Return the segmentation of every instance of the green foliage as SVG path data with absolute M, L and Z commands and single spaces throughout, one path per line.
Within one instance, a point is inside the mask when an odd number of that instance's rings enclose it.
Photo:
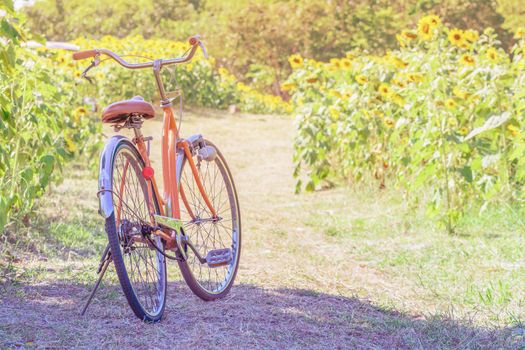
M 286 62 L 287 56 L 295 52 L 321 59 L 326 59 L 339 55 L 352 47 L 364 47 L 372 50 L 387 47 L 395 41 L 395 33 L 399 25 L 399 18 L 387 1 L 360 1 L 354 2 L 340 1 L 330 2 L 317 0 L 305 2 L 279 1 L 269 3 L 251 2 L 239 11 L 231 14 L 229 23 L 222 34 L 225 39 L 224 47 L 218 55 L 224 59 L 224 64 L 233 71 L 245 73 L 248 68 L 255 64 L 264 64 L 275 72 L 277 84 L 284 80 L 289 72 Z
M 284 113 L 290 111 L 290 105 L 277 96 L 269 95 L 261 93 L 252 88 L 240 83 L 224 68 L 216 69 L 213 56 L 206 61 L 199 50 L 193 60 L 187 64 L 169 67 L 163 70 L 163 78 L 167 91 L 182 91 L 184 102 L 192 105 L 223 109 L 231 105 L 237 105 L 243 112 L 258 113 Z M 122 68 L 112 60 L 107 60 L 90 72 L 96 81 L 96 89 L 91 89 L 88 85 L 84 84 L 86 94 L 97 97 L 102 104 L 107 104 L 116 100 L 141 95 L 148 100 L 152 101 L 158 98 L 158 92 L 151 70 L 130 70 Z M 189 48 L 188 43 L 161 39 L 145 39 L 140 36 L 129 37 L 121 39 L 110 36 L 106 36 L 98 40 L 77 39 L 73 41 L 83 49 L 102 48 L 107 48 L 121 55 L 125 55 L 154 58 L 162 58 L 177 57 L 183 55 Z M 54 60 L 59 63 L 60 74 L 71 77 L 76 76 L 79 83 L 81 70 L 89 61 L 72 62 L 69 53 L 56 52 Z M 130 60 L 136 60 L 136 57 L 125 57 Z
M 506 29 L 514 33 L 516 28 L 523 27 L 525 23 L 525 10 L 523 6 L 523 2 L 520 0 L 498 0 L 498 11 L 504 18 L 504 22 L 502 26 Z
M 155 37 L 177 40 L 198 33 L 203 34 L 219 64 L 225 67 L 244 82 L 256 82 L 258 88 L 262 87 L 276 94 L 280 94 L 280 84 L 290 72 L 285 60 L 290 54 L 297 53 L 320 60 L 343 56 L 347 50 L 359 48 L 374 53 L 383 53 L 395 47 L 395 34 L 415 20 L 422 13 L 434 13 L 444 18 L 455 27 L 467 27 L 481 31 L 487 27 L 494 27 L 505 48 L 512 47 L 513 41 L 509 29 L 519 22 L 520 14 L 519 1 L 513 0 L 378 0 L 336 1 L 318 0 L 304 1 L 282 0 L 244 0 L 227 2 L 216 0 L 199 1 L 181 0 L 172 1 L 166 0 L 119 0 L 108 2 L 92 0 L 37 0 L 35 4 L 25 8 L 32 30 L 45 33 L 50 40 L 71 40 L 83 36 L 99 39 L 106 34 L 122 38 L 131 35 L 141 35 L 146 38 Z M 264 86 L 261 80 L 253 76 L 253 64 L 272 74 L 272 79 L 264 79 Z
M 501 48 L 494 32 L 489 29 L 480 37 L 473 31 L 452 30 L 440 24 L 439 17 L 429 16 L 419 21 L 419 33 L 404 31 L 399 37 L 401 47 L 383 56 L 374 56 L 361 53 L 350 53 L 342 59 L 332 59 L 329 64 L 294 56 L 289 60 L 296 69 L 288 81 L 297 108 L 299 132 L 296 142 L 296 175 L 306 168 L 309 179 L 305 189 L 312 190 L 342 177 L 353 183 L 376 178 L 382 187 L 389 184 L 403 188 L 412 201 L 429 203 L 428 212 L 441 217 L 449 232 L 453 232 L 454 227 L 466 209 L 473 205 L 486 206 L 490 202 L 523 200 L 525 142 L 522 135 L 525 108 L 523 83 L 525 68 L 523 56 L 523 40 L 518 43 L 510 56 Z
M 0 40 L 7 44 L 0 46 L 0 55 L 2 62 L 0 73 L 0 133 L 2 141 L 0 145 L 0 231 L 11 221 L 22 218 L 29 213 L 36 199 L 42 195 L 51 181 L 60 179 L 60 171 L 64 162 L 82 152 L 88 157 L 96 146 L 91 140 L 96 139 L 98 128 L 87 119 L 80 120 L 66 112 L 68 108 L 78 103 L 71 80 L 63 77 L 56 77 L 49 62 L 44 55 L 23 48 L 19 45 L 26 35 L 23 31 L 9 1 L 3 0 L 0 9 L 6 11 L 6 15 L 2 17 L 2 24 L 0 28 Z
M 175 23 L 191 17 L 195 9 L 191 2 L 183 0 L 136 0 L 132 1 L 127 0 L 100 1 L 96 0 L 48 0 L 44 1 L 38 1 L 32 6 L 28 6 L 25 10 L 33 31 L 44 33 L 49 39 L 70 40 L 87 34 L 97 37 L 105 35 L 118 35 L 122 36 L 139 34 L 148 37 L 160 33 L 164 30 L 172 30 L 178 27 Z

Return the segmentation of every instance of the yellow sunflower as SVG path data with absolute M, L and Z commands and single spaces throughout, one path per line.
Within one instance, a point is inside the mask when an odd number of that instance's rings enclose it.
M 471 55 L 467 54 L 463 54 L 460 58 L 460 63 L 465 64 L 463 65 L 467 65 L 474 66 L 475 65 L 475 61 L 473 57 Z
M 384 83 L 379 86 L 378 91 L 383 97 L 386 97 L 390 95 L 391 93 L 391 91 L 390 86 Z
M 497 60 L 498 56 L 498 53 L 496 49 L 491 47 L 487 51 L 487 57 L 492 61 L 493 61 Z
M 517 136 L 521 133 L 520 132 L 519 128 L 514 125 L 510 124 L 507 126 L 507 130 L 511 133 L 512 136 Z
M 429 15 L 425 17 L 428 22 L 434 27 L 436 27 L 440 25 L 441 23 L 441 18 L 440 20 L 439 16 L 433 15 Z
M 309 83 L 312 84 L 318 81 L 318 77 L 314 74 L 309 75 L 305 80 Z
M 281 89 L 284 91 L 288 91 L 293 90 L 296 86 L 296 84 L 291 82 L 286 82 L 281 85 Z
M 461 45 L 460 47 L 463 49 L 469 49 L 471 48 L 471 44 L 467 41 L 465 40 Z
M 81 115 L 82 116 L 87 114 L 87 112 L 86 108 L 82 107 L 78 107 L 75 111 L 74 113 L 78 115 Z
M 408 65 L 407 63 L 395 56 L 391 56 L 391 61 L 394 66 L 399 69 L 402 69 L 407 67 Z
M 422 18 L 418 21 L 417 30 L 418 28 L 418 34 L 422 39 L 427 40 L 431 40 L 433 36 L 433 30 L 440 25 L 441 21 L 439 17 L 434 15 L 430 15 Z
M 341 60 L 337 58 L 332 58 L 331 60 L 330 58 L 330 63 L 333 67 L 338 69 L 341 68 L 342 64 L 341 65 Z
M 394 85 L 395 85 L 401 88 L 405 88 L 407 85 L 406 81 L 402 80 L 404 79 L 394 78 L 392 81 Z
M 479 38 L 479 33 L 475 30 L 469 30 L 471 29 L 467 30 L 464 33 L 465 38 L 468 42 L 473 43 Z
M 368 82 L 368 78 L 366 76 L 362 75 L 357 75 L 355 78 L 356 82 L 357 82 L 362 85 Z
M 406 43 L 404 38 L 399 34 L 396 34 L 396 40 L 397 40 L 399 45 L 403 48 L 406 47 Z
M 524 36 L 525 38 L 525 28 L 523 27 L 518 27 L 514 33 L 514 39 L 518 39 L 518 40 L 523 38 Z
M 347 52 L 345 56 L 346 56 L 347 59 L 351 60 L 355 59 L 356 55 L 352 52 L 348 51 L 350 52 Z
M 459 29 L 455 28 L 455 29 L 450 30 L 448 34 L 448 38 L 451 43 L 452 44 L 458 47 L 462 47 L 464 45 L 465 41 L 465 36 L 463 31 Z
M 456 118 L 452 117 L 449 117 L 447 121 L 448 125 L 452 127 L 456 127 L 458 124 L 458 122 Z
M 403 97 L 401 95 L 394 93 L 391 97 L 393 102 L 399 106 L 399 107 L 403 107 L 405 105 L 405 101 Z
M 402 30 L 401 34 L 402 38 L 409 40 L 413 40 L 417 38 L 417 34 L 411 31 L 404 29 L 406 30 Z
M 470 94 L 469 93 L 462 90 L 457 87 L 456 86 L 453 90 L 454 95 L 463 100 L 468 99 L 469 96 L 470 98 Z
M 394 120 L 391 118 L 388 117 L 384 119 L 384 123 L 387 128 L 392 128 L 394 125 Z
M 74 140 L 67 135 L 64 136 L 65 146 L 66 150 L 73 153 L 77 151 L 78 149 L 77 145 L 75 144 Z
M 330 107 L 329 110 L 330 116 L 333 121 L 338 120 L 340 116 L 340 110 L 334 107 Z
M 337 98 L 342 98 L 343 96 L 340 91 L 336 90 L 331 90 L 329 91 L 329 95 L 330 95 Z
M 352 61 L 348 58 L 342 58 L 340 61 L 342 67 L 346 69 L 350 69 L 352 66 Z
M 289 57 L 288 60 L 293 70 L 294 69 L 301 68 L 303 65 L 303 58 L 298 54 L 294 54 Z
M 410 82 L 419 82 L 423 81 L 423 79 L 422 75 L 415 73 L 410 73 L 406 75 L 408 76 L 407 77 Z
M 425 40 L 431 40 L 432 38 L 432 29 L 433 29 L 430 24 L 426 21 L 420 20 L 418 23 L 418 35 Z
M 463 127 L 459 129 L 459 134 L 463 135 L 463 136 L 467 135 L 469 130 L 465 127 Z
M 455 109 L 457 106 L 457 104 L 453 99 L 449 98 L 451 99 L 447 99 L 445 102 L 446 107 L 450 109 Z
M 345 89 L 342 93 L 342 98 L 347 99 L 349 99 L 352 95 L 352 91 L 348 89 Z

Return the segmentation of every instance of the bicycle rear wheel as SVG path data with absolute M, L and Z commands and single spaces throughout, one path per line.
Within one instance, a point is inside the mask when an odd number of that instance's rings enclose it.
M 212 267 L 205 263 L 201 263 L 194 252 L 186 246 L 183 248 L 187 256 L 187 260 L 179 263 L 182 274 L 190 289 L 203 300 L 212 300 L 220 298 L 226 295 L 232 287 L 238 269 L 241 247 L 241 222 L 239 205 L 236 191 L 231 173 L 221 152 L 211 142 L 204 140 L 202 146 L 213 146 L 217 152 L 215 159 L 210 161 L 200 160 L 196 152 L 193 158 L 198 170 L 198 175 L 215 210 L 218 218 L 213 221 L 213 216 L 200 193 L 188 161 L 184 158 L 180 179 L 181 197 L 180 206 L 184 232 L 200 255 L 204 257 L 212 250 L 231 249 L 231 260 L 222 266 Z
M 137 317 L 146 322 L 156 322 L 161 319 L 165 306 L 167 285 L 166 264 L 165 258 L 157 249 L 164 252 L 164 246 L 159 236 L 151 235 L 149 242 L 142 231 L 151 223 L 150 206 L 158 213 L 159 209 L 157 200 L 153 193 L 153 204 L 149 199 L 146 180 L 141 176 L 144 163 L 135 147 L 128 141 L 118 144 L 113 157 L 113 165 L 111 171 L 114 211 L 112 215 L 106 219 L 106 231 L 108 235 L 112 257 L 121 286 L 131 308 Z

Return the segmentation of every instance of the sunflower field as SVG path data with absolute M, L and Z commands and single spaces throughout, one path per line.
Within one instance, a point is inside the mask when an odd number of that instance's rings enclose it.
M 286 113 L 291 111 L 291 105 L 277 96 L 262 93 L 240 82 L 224 68 L 216 67 L 216 60 L 212 57 L 205 59 L 199 49 L 190 63 L 174 67 L 168 67 L 163 70 L 163 78 L 167 91 L 182 91 L 185 103 L 196 106 L 224 109 L 231 105 L 236 105 L 241 111 L 251 113 Z M 136 95 L 141 95 L 147 100 L 152 101 L 158 99 L 158 94 L 152 71 L 147 69 L 139 70 L 131 70 L 120 67 L 116 62 L 103 56 L 101 64 L 88 73 L 94 82 L 94 88 L 80 77 L 83 69 L 89 64 L 89 60 L 76 62 L 72 61 L 70 52 L 66 51 L 48 50 L 48 57 L 58 64 L 59 74 L 75 78 L 79 84 L 84 82 L 83 86 L 79 86 L 83 94 L 96 97 L 101 105 L 113 102 L 117 99 L 130 98 Z M 182 56 L 189 48 L 188 43 L 162 39 L 145 39 L 140 36 L 132 36 L 121 39 L 106 35 L 99 40 L 78 39 L 71 41 L 83 50 L 95 48 L 106 48 L 116 53 L 131 62 L 148 61 L 159 58 L 170 58 Z
M 41 53 L 22 46 L 23 42 L 33 38 L 19 26 L 18 18 L 10 3 L 5 1 L 0 4 L 0 11 L 4 11 L 0 23 L 0 71 L 0 233 L 7 223 L 21 221 L 31 211 L 37 198 L 43 195 L 50 181 L 59 181 L 62 167 L 66 162 L 80 155 L 91 160 L 98 149 L 97 139 L 100 134 L 100 127 L 82 106 L 82 102 L 76 93 L 73 77 L 57 76 L 53 63 Z
M 325 63 L 295 55 L 288 59 L 294 71 L 283 87 L 292 93 L 298 129 L 295 145 L 295 175 L 298 179 L 297 189 L 313 190 L 342 180 L 353 183 L 377 181 L 380 187 L 389 186 L 400 188 L 413 203 L 428 203 L 428 214 L 437 215 L 450 233 L 467 208 L 485 208 L 491 204 L 521 203 L 525 196 L 525 142 L 523 130 L 525 123 L 525 30 L 515 30 L 517 42 L 509 53 L 503 50 L 493 30 L 489 28 L 482 33 L 472 30 L 446 27 L 438 16 L 429 15 L 420 19 L 416 28 L 404 30 L 397 36 L 398 48 L 380 56 L 355 51 Z

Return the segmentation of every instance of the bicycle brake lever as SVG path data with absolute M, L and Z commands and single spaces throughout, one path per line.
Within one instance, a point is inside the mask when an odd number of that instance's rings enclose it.
M 199 45 L 202 50 L 203 54 L 205 58 L 206 59 L 210 58 L 209 57 L 206 49 L 202 41 L 199 41 Z
M 82 78 L 86 79 L 89 83 L 94 84 L 92 78 L 87 76 L 88 71 L 99 64 L 100 62 L 99 56 L 97 55 L 88 67 L 82 72 L 81 77 Z
M 87 80 L 90 84 L 94 84 L 94 83 L 91 77 L 86 76 L 88 75 L 83 74 L 81 77 Z

